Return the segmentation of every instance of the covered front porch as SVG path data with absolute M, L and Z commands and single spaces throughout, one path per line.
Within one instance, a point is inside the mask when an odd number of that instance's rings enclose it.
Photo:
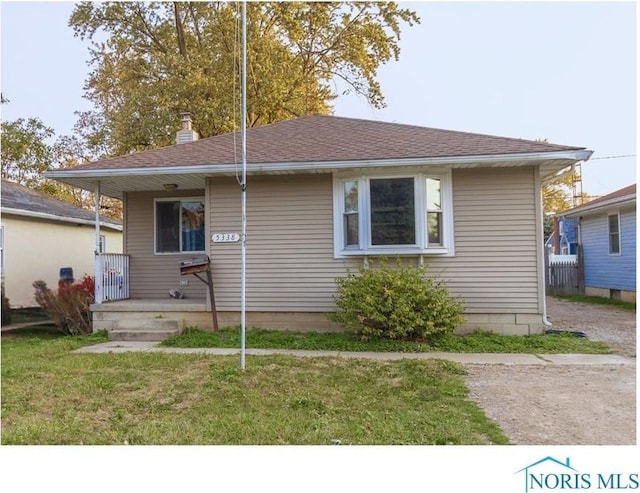
M 238 322 L 228 315 L 220 317 L 215 310 L 215 299 L 213 293 L 197 282 L 201 289 L 191 289 L 186 296 L 181 292 L 179 298 L 175 296 L 176 289 L 160 290 L 165 296 L 142 296 L 129 286 L 135 279 L 135 263 L 130 264 L 132 256 L 125 254 L 97 253 L 96 258 L 96 276 L 95 303 L 91 306 L 93 330 L 108 330 L 110 340 L 149 341 L 162 340 L 180 332 L 186 327 L 197 327 L 204 330 L 216 330 L 219 326 L 219 318 L 226 325 L 234 325 Z M 206 270 L 207 279 L 202 277 L 197 273 L 203 271 L 204 265 L 199 265 L 195 274 L 192 267 L 180 268 L 180 277 L 191 273 L 208 286 L 212 283 L 208 264 Z M 205 292 L 209 292 L 209 299 L 206 298 Z M 189 264 L 189 260 L 180 264 Z

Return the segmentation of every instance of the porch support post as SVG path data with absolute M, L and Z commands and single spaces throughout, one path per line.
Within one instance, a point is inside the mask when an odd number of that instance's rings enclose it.
M 94 252 L 95 298 L 95 304 L 101 304 L 103 300 L 102 269 L 102 264 L 100 256 L 100 183 L 98 180 L 95 185 L 94 195 L 95 201 L 95 248 Z

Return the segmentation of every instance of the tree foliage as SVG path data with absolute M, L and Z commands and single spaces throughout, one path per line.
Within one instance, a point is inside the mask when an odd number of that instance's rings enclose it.
M 51 167 L 53 160 L 53 155 L 51 147 L 46 141 L 54 136 L 54 131 L 37 118 L 25 119 L 21 118 L 14 121 L 1 123 L 1 178 L 10 180 L 26 186 L 39 184 L 42 179 L 42 173 Z
M 235 130 L 239 122 L 240 2 L 82 2 L 75 7 L 69 22 L 76 36 L 92 41 L 90 49 L 92 70 L 86 82 L 86 96 L 94 105 L 94 110 L 81 115 L 89 145 L 103 149 L 105 154 L 120 154 L 173 143 L 180 112 L 191 112 L 196 130 L 204 137 Z M 399 57 L 399 42 L 402 22 L 411 25 L 420 21 L 416 13 L 390 2 L 247 2 L 247 125 L 254 126 L 308 114 L 327 114 L 340 87 L 364 96 L 373 107 L 384 107 L 384 99 L 376 76 L 379 65 Z
M 571 173 L 568 173 L 544 185 L 542 190 L 543 194 L 543 205 L 544 215 L 543 228 L 545 242 L 554 231 L 554 216 L 559 215 L 572 208 L 584 204 L 588 199 L 588 195 L 583 192 L 577 192 L 574 184 L 580 180 L 579 172 L 574 169 Z
M 557 214 L 568 210 L 585 202 L 587 197 L 586 193 L 578 192 L 574 192 L 574 184 L 581 179 L 575 170 L 570 173 L 565 174 L 557 179 L 550 182 L 543 186 L 543 200 L 544 212 L 548 214 Z
M 547 213 L 558 213 L 570 209 L 572 206 L 572 184 L 575 177 L 575 173 L 570 173 L 543 186 L 543 199 L 544 211 Z
M 44 172 L 51 169 L 68 168 L 89 161 L 95 157 L 80 136 L 61 136 L 56 138 L 53 130 L 37 118 L 30 118 L 6 122 L 2 122 L 1 146 L 2 166 L 2 178 L 42 192 L 78 206 L 92 210 L 94 209 L 94 194 L 44 177 Z M 116 219 L 122 219 L 122 205 L 120 201 L 102 197 L 103 214 Z

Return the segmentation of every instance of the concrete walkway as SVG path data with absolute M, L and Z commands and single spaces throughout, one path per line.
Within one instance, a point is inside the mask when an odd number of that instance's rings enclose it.
M 455 353 L 433 352 L 428 353 L 366 352 L 293 350 L 275 349 L 264 349 L 246 348 L 246 355 L 256 356 L 275 355 L 284 355 L 300 357 L 339 357 L 353 359 L 362 358 L 380 360 L 417 359 L 421 360 L 436 359 L 442 359 L 464 364 L 491 365 L 588 365 L 592 366 L 603 365 L 626 365 L 635 366 L 636 360 L 613 354 L 607 355 L 569 354 L 536 354 L 502 353 L 498 354 L 486 353 Z M 191 354 L 202 354 L 224 356 L 239 355 L 239 348 L 183 348 L 159 347 L 157 342 L 133 342 L 111 341 L 77 349 L 74 353 L 98 353 L 151 352 Z

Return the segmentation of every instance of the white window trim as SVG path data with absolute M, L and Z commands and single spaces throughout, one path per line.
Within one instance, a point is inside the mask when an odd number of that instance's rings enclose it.
M 153 231 L 154 251 L 154 255 L 163 256 L 172 256 L 198 254 L 205 254 L 206 250 L 198 251 L 182 251 L 182 237 L 181 230 L 179 235 L 180 245 L 180 252 L 158 252 L 157 247 L 157 202 L 181 202 L 200 201 L 206 205 L 205 197 L 199 196 L 201 197 L 166 197 L 154 199 L 153 212 Z M 206 231 L 206 224 L 205 226 L 205 233 Z
M 451 170 L 405 170 L 392 171 L 386 170 L 379 171 L 369 170 L 363 173 L 345 172 L 333 173 L 333 200 L 334 258 L 338 259 L 356 256 L 379 255 L 434 255 L 450 257 L 455 256 L 454 241 L 454 230 L 452 186 Z M 416 245 L 371 246 L 369 179 L 414 178 L 415 193 Z M 427 230 L 426 183 L 427 178 L 439 179 L 441 183 L 443 246 L 428 246 Z M 344 247 L 345 242 L 343 221 L 344 205 L 344 191 L 343 182 L 349 180 L 358 181 L 358 223 L 360 248 Z
M 622 255 L 622 243 L 621 220 L 621 216 L 619 210 L 614 212 L 609 212 L 607 215 L 607 248 L 609 256 L 617 257 Z M 612 216 L 616 216 L 618 229 L 617 233 L 618 237 L 618 252 L 611 252 L 611 233 L 609 219 Z

